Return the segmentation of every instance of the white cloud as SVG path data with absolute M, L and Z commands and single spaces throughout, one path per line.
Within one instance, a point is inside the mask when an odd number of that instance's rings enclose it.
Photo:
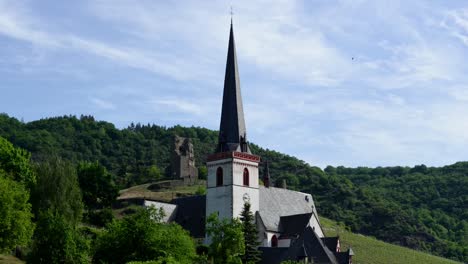
M 164 99 L 155 99 L 151 101 L 154 103 L 155 110 L 156 108 L 158 112 L 164 112 L 173 113 L 173 112 L 185 114 L 196 115 L 200 115 L 203 113 L 202 109 L 199 105 L 185 100 L 180 98 L 166 98 Z
M 468 17 L 466 9 L 448 11 L 442 6 L 421 1 L 285 1 L 242 1 L 234 3 L 234 25 L 249 136 L 256 143 L 303 157 L 321 165 L 331 164 L 360 165 L 435 163 L 454 161 L 465 154 L 459 148 L 468 144 L 465 134 L 467 121 L 464 115 L 468 110 L 464 105 L 468 99 L 465 73 L 468 69 L 463 60 L 467 56 L 468 38 Z M 123 114 L 126 120 L 161 122 L 166 125 L 183 124 L 206 125 L 216 129 L 219 119 L 229 23 L 229 3 L 190 1 L 178 2 L 115 0 L 88 1 L 87 6 L 76 12 L 92 22 L 93 28 L 66 30 L 57 25 L 52 29 L 49 25 L 55 22 L 53 17 L 41 16 L 27 4 L 6 4 L 0 0 L 0 35 L 31 44 L 44 53 L 38 66 L 51 66 L 50 57 L 61 57 L 62 62 L 74 57 L 68 64 L 81 66 L 81 57 L 91 58 L 96 67 L 88 69 L 100 83 L 85 85 L 95 88 L 104 83 L 103 88 L 83 90 L 86 99 L 99 109 L 110 110 L 133 109 L 114 116 L 112 122 L 120 122 Z M 30 64 L 32 58 L 27 58 L 19 63 Z M 51 80 L 59 77 L 44 72 Z M 75 82 L 75 77 L 65 81 Z
M 102 99 L 94 97 L 89 99 L 91 100 L 90 101 L 96 106 L 100 109 L 109 110 L 115 110 L 116 108 L 116 107 L 112 102 Z

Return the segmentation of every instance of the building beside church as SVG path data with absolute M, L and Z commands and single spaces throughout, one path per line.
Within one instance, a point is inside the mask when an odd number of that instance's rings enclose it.
M 252 213 L 255 215 L 263 263 L 273 264 L 288 260 L 299 260 L 308 263 L 351 263 L 353 253 L 351 249 L 341 253 L 339 237 L 326 237 L 320 223 L 312 195 L 305 193 L 270 186 L 270 176 L 267 164 L 263 176 L 264 186 L 259 185 L 259 165 L 262 157 L 252 154 L 249 148 L 244 117 L 234 37 L 233 27 L 231 22 L 225 77 L 218 145 L 215 152 L 207 158 L 207 166 L 208 170 L 206 195 L 178 198 L 172 201 L 172 207 L 166 205 L 166 214 L 171 216 L 171 220 L 176 222 L 189 231 L 194 238 L 205 238 L 205 220 L 211 213 L 218 213 L 220 218 L 235 218 L 239 217 L 245 202 L 250 202 Z M 163 206 L 163 203 L 155 203 L 156 206 Z

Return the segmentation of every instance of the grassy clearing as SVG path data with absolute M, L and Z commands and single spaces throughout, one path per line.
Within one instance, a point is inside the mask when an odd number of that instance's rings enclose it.
M 197 185 L 182 186 L 178 186 L 167 188 L 163 188 L 156 191 L 150 189 L 150 186 L 155 183 L 150 183 L 131 187 L 120 191 L 120 195 L 118 199 L 137 198 L 143 198 L 152 200 L 156 200 L 164 202 L 168 202 L 175 198 L 180 197 L 190 196 L 195 194 L 200 187 L 205 186 L 205 181 L 200 181 Z M 163 181 L 158 183 L 164 183 Z
M 321 223 L 327 236 L 335 236 L 339 234 L 342 248 L 342 251 L 347 250 L 350 244 L 356 255 L 353 258 L 353 264 L 390 264 L 417 263 L 452 264 L 459 263 L 454 261 L 435 256 L 429 254 L 384 242 L 371 237 L 367 237 L 362 235 L 349 232 L 342 226 L 331 220 L 325 218 L 321 218 Z
M 0 264 L 21 264 L 26 263 L 13 256 L 9 255 L 0 255 Z

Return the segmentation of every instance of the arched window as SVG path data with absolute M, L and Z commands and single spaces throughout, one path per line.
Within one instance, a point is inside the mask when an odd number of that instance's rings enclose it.
M 271 241 L 271 247 L 278 247 L 278 239 L 276 235 L 273 235 Z
M 245 186 L 249 186 L 249 172 L 247 168 L 244 168 L 243 177 L 243 185 Z
M 216 173 L 216 186 L 222 186 L 223 184 L 223 171 L 221 167 L 218 167 Z

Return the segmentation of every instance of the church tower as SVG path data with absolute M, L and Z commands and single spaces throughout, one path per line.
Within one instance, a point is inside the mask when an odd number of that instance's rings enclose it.
M 253 213 L 259 210 L 259 178 L 258 167 L 261 157 L 251 154 L 246 137 L 246 132 L 240 86 L 232 21 L 231 23 L 225 77 L 221 117 L 218 144 L 216 152 L 208 157 L 207 162 L 208 171 L 207 182 L 206 209 L 206 217 L 215 212 L 217 212 L 220 218 L 235 218 L 240 216 L 245 202 L 249 202 Z

